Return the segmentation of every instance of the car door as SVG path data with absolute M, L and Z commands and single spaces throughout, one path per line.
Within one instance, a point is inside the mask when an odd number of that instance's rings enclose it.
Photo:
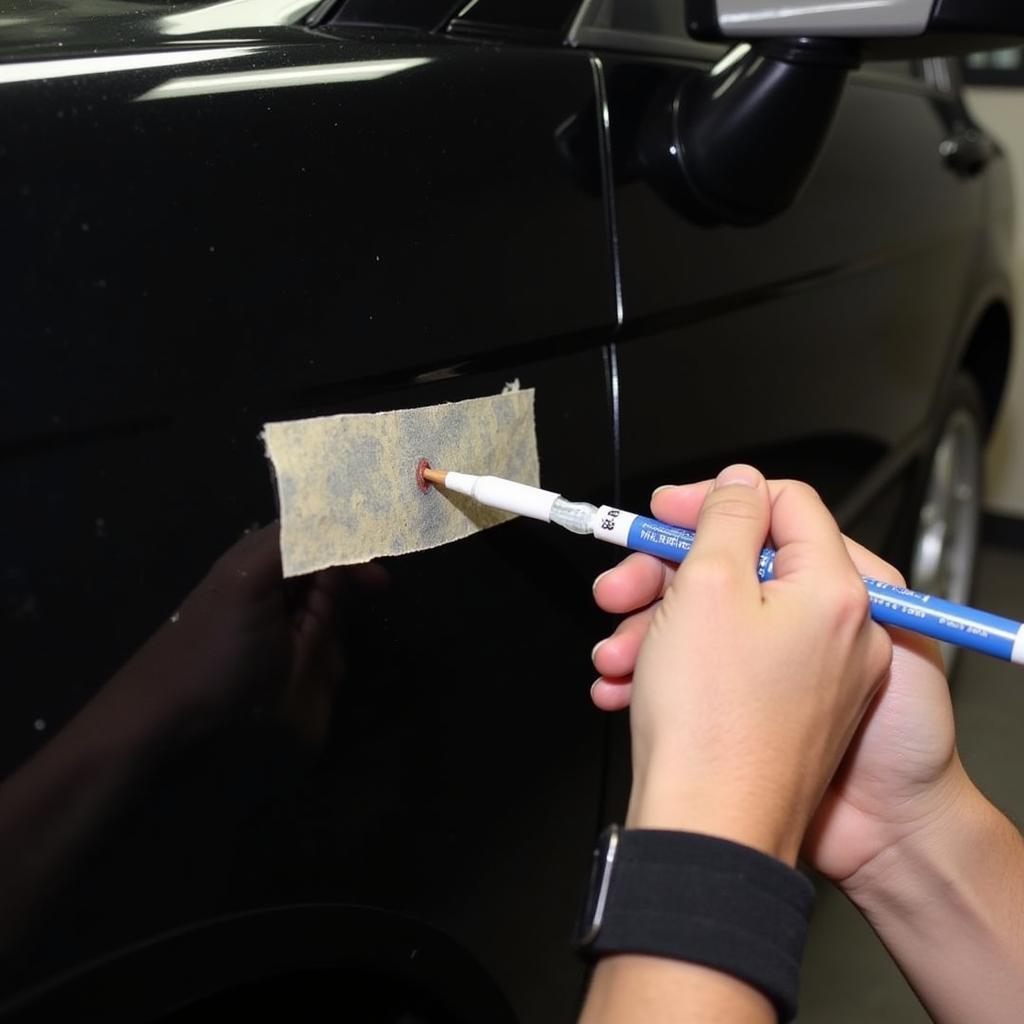
M 622 289 L 622 321 L 616 355 L 621 406 L 621 454 L 625 501 L 641 507 L 657 483 L 705 477 L 733 458 L 752 462 L 775 474 L 810 479 L 849 528 L 874 547 L 884 548 L 901 491 L 891 485 L 916 452 L 979 289 L 978 255 L 984 187 L 979 178 L 956 173 L 939 155 L 952 130 L 954 97 L 941 92 L 908 64 L 872 64 L 851 75 L 820 158 L 793 207 L 757 226 L 736 227 L 686 213 L 639 169 L 640 129 L 665 85 L 708 73 L 726 50 L 694 43 L 685 36 L 681 5 L 594 3 L 576 28 L 576 44 L 594 49 L 602 59 L 616 177 L 614 199 Z
M 92 1007 L 104 1020 L 185 1019 L 281 1006 L 294 1014 L 326 1009 L 366 1020 L 566 1020 L 575 1010 L 583 975 L 567 944 L 601 801 L 605 724 L 587 700 L 589 646 L 601 635 L 588 584 L 608 553 L 564 532 L 521 521 L 336 580 L 338 613 L 310 648 L 295 632 L 308 622 L 309 584 L 254 579 L 253 558 L 266 570 L 267 537 L 256 532 L 277 513 L 259 431 L 267 420 L 416 406 L 497 393 L 511 380 L 534 389 L 544 485 L 582 497 L 610 494 L 615 473 L 606 345 L 614 328 L 614 289 L 605 198 L 592 173 L 600 161 L 593 63 L 589 55 L 527 36 L 497 44 L 385 17 L 306 23 L 282 4 L 149 6 L 27 5 L 5 34 L 0 189 L 8 261 L 3 275 L 5 363 L 0 402 L 4 539 L 2 686 L 4 987 L 10 1019 Z M 586 120 L 567 151 L 565 132 Z

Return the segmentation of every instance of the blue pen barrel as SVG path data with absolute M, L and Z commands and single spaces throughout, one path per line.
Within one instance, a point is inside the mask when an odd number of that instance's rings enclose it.
M 1024 664 L 1024 627 L 1020 622 L 865 577 L 872 618 L 881 624 L 910 630 L 946 642 Z M 593 534 L 600 539 L 678 563 L 683 561 L 692 548 L 695 538 L 694 531 L 603 505 L 598 512 Z M 757 573 L 762 582 L 773 579 L 775 551 L 765 547 L 759 558 Z
M 669 525 L 648 517 L 636 516 L 629 528 L 626 544 L 630 549 L 640 551 L 680 563 L 691 549 L 695 535 L 694 531 L 684 528 Z
M 670 525 L 649 517 L 637 516 L 630 525 L 625 545 L 631 549 L 643 552 L 680 563 L 691 550 L 696 533 L 689 529 Z M 762 551 L 757 568 L 758 577 L 763 581 L 770 580 L 773 576 L 775 550 L 767 548 Z
M 1011 661 L 1021 624 L 1013 620 L 865 577 L 871 606 L 872 619 L 882 624 L 908 629 L 941 641 L 972 649 Z

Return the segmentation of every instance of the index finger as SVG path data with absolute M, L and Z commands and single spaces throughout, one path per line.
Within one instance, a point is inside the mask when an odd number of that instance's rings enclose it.
M 851 574 L 855 570 L 837 523 L 813 487 L 798 481 L 787 480 L 778 482 L 772 494 L 771 534 L 776 547 L 775 568 L 774 573 L 776 580 L 807 575 L 826 576 L 841 573 Z
M 850 557 L 858 572 L 863 576 L 868 577 L 903 588 L 907 587 L 907 582 L 901 572 L 879 556 L 848 537 L 844 537 L 844 542 Z

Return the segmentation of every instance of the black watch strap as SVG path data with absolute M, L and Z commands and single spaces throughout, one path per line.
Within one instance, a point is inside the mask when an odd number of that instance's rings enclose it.
M 800 966 L 815 892 L 808 879 L 785 863 L 749 847 L 702 834 L 652 830 L 619 830 L 614 826 L 603 835 L 596 851 L 590 896 L 579 925 L 578 944 L 583 954 L 594 957 L 616 953 L 631 953 L 666 957 L 709 966 L 741 979 L 762 991 L 775 1005 L 782 1021 L 790 1021 L 796 1013 Z

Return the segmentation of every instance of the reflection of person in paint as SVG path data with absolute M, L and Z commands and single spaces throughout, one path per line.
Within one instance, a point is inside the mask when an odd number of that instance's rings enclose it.
M 277 524 L 248 534 L 228 550 L 164 625 L 141 648 L 54 737 L 0 787 L 0 948 L 9 949 L 35 916 L 40 904 L 69 874 L 116 813 L 129 803 L 139 786 L 163 758 L 239 715 L 259 711 L 274 717 L 303 744 L 317 749 L 324 741 L 342 665 L 334 612 L 347 586 L 379 583 L 385 570 L 372 565 L 324 571 L 286 585 L 282 579 Z
M 651 503 L 656 518 L 699 530 L 692 552 L 678 570 L 646 555 L 632 554 L 595 582 L 595 599 L 604 610 L 627 616 L 613 635 L 595 648 L 593 701 L 607 711 L 631 706 L 634 777 L 626 829 L 700 834 L 740 845 L 739 854 L 794 867 L 799 854 L 847 895 L 875 928 L 932 1016 L 938 1021 L 983 1024 L 1017 1021 L 1024 1003 L 1024 843 L 1017 829 L 972 785 L 956 753 L 952 707 L 936 644 L 920 636 L 894 630 L 892 637 L 870 620 L 861 574 L 904 586 L 894 568 L 842 536 L 814 491 L 790 481 L 768 482 L 752 467 L 732 466 L 712 482 L 658 490 Z M 747 965 L 708 967 L 683 957 L 637 955 L 634 949 L 599 959 L 581 1021 L 585 1024 L 658 1024 L 669 1021 L 768 1022 L 778 1011 L 760 988 L 742 979 Z M 775 581 L 761 585 L 750 568 L 769 534 L 778 547 Z

